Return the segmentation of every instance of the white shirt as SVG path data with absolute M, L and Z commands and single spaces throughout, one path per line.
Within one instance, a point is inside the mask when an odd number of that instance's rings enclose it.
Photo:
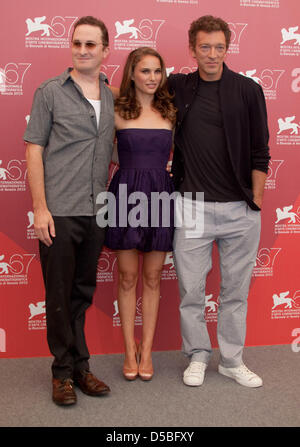
M 97 127 L 99 127 L 100 118 L 101 106 L 101 100 L 95 100 L 87 98 L 86 98 L 91 104 L 94 108 L 96 115 Z

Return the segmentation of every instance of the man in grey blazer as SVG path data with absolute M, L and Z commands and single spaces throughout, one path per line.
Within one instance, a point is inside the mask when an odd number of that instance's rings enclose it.
M 96 222 L 97 207 L 96 202 L 97 195 L 105 190 L 113 146 L 114 124 L 114 111 L 113 96 L 105 81 L 105 76 L 99 72 L 102 61 L 109 54 L 107 29 L 103 22 L 90 16 L 80 18 L 75 24 L 72 39 L 72 55 L 73 67 L 67 69 L 64 73 L 41 84 L 35 93 L 30 119 L 24 137 L 27 144 L 26 154 L 28 169 L 28 177 L 33 203 L 35 231 L 39 239 L 40 256 L 45 287 L 46 301 L 47 337 L 49 348 L 54 357 L 52 367 L 53 401 L 59 405 L 73 405 L 77 399 L 73 384 L 89 395 L 98 396 L 108 393 L 111 389 L 89 372 L 89 353 L 84 334 L 85 311 L 91 305 L 96 283 L 96 269 L 104 238 L 104 228 L 99 228 Z
M 197 234 L 182 227 L 176 229 L 174 241 L 174 256 L 180 289 L 181 303 L 180 308 L 183 351 L 191 361 L 183 376 L 184 384 L 191 386 L 202 385 L 212 350 L 205 318 L 205 299 L 206 277 L 212 266 L 211 255 L 213 242 L 218 246 L 222 281 L 221 285 L 217 332 L 220 351 L 219 372 L 248 387 L 262 386 L 262 379 L 243 365 L 242 356 L 246 332 L 247 300 L 252 271 L 256 258 L 260 235 L 260 213 L 269 160 L 267 113 L 262 88 L 252 80 L 230 70 L 224 62 L 230 42 L 230 28 L 222 19 L 204 15 L 191 24 L 189 31 L 190 50 L 198 65 L 198 70 L 188 75 L 181 74 L 171 75 L 168 80 L 170 89 L 175 95 L 175 105 L 178 110 L 172 171 L 176 187 L 183 197 L 186 192 L 191 193 L 194 206 L 197 201 L 197 193 L 204 192 L 204 231 Z

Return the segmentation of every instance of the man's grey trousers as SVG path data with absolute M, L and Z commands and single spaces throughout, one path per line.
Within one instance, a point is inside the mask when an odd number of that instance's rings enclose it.
M 205 317 L 205 297 L 206 277 L 212 266 L 212 247 L 215 240 L 219 251 L 221 279 L 221 286 L 219 299 L 217 335 L 220 352 L 220 364 L 225 367 L 235 367 L 241 364 L 246 332 L 247 300 L 253 267 L 255 263 L 260 236 L 260 212 L 252 210 L 243 200 L 236 202 L 204 202 L 204 231 L 201 237 L 192 238 L 187 236 L 185 230 L 181 228 L 176 228 L 174 242 L 174 259 L 178 278 L 181 301 L 180 308 L 182 341 L 184 354 L 188 356 L 191 361 L 200 361 L 208 363 L 212 351 L 210 339 L 207 329 Z

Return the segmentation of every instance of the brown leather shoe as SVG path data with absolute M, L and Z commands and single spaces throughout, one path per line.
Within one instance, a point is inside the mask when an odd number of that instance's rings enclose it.
M 84 393 L 91 396 L 99 396 L 104 395 L 110 392 L 110 388 L 103 382 L 98 379 L 89 371 L 83 371 L 74 376 L 74 382 L 81 390 Z
M 76 403 L 77 399 L 76 394 L 73 387 L 73 380 L 71 379 L 62 379 L 64 380 L 52 378 L 53 390 L 52 400 L 58 405 L 72 405 Z

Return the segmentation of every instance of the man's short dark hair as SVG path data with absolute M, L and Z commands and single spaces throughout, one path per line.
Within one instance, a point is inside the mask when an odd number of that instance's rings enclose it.
M 108 47 L 109 45 L 109 37 L 107 28 L 105 24 L 100 20 L 92 16 L 84 16 L 79 19 L 74 25 L 72 37 L 72 40 L 76 28 L 81 25 L 89 25 L 99 27 L 102 33 L 102 42 L 104 47 Z
M 199 18 L 191 23 L 188 33 L 189 37 L 189 44 L 190 48 L 195 49 L 197 32 L 201 31 L 205 31 L 203 32 L 209 33 L 217 31 L 222 31 L 225 36 L 226 45 L 226 49 L 228 49 L 230 43 L 231 33 L 229 26 L 223 19 L 209 15 L 207 15 Z

